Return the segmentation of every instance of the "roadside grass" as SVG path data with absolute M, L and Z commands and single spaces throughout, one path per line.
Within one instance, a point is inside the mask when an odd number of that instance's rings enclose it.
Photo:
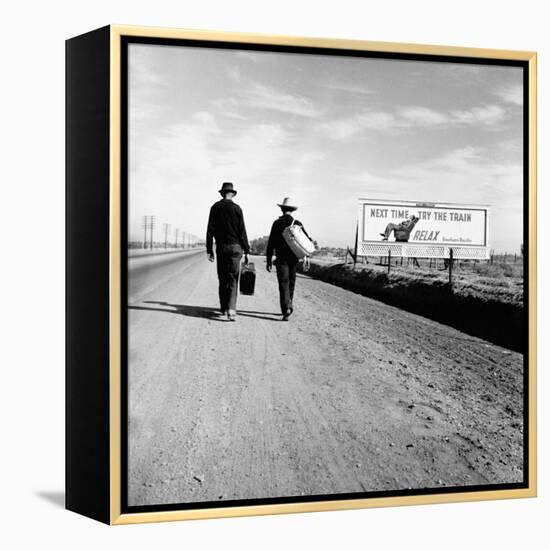
M 514 304 L 521 307 L 523 303 L 523 265 L 520 261 L 516 263 L 456 261 L 453 268 L 453 290 L 455 294 L 462 294 L 469 297 L 477 297 L 485 301 L 496 301 Z M 402 265 L 400 259 L 393 260 L 389 276 L 387 264 L 381 264 L 378 259 L 370 259 L 368 264 L 357 263 L 355 269 L 357 274 L 362 273 L 365 277 L 375 279 L 381 282 L 380 275 L 387 275 L 385 283 L 388 287 L 422 283 L 438 287 L 448 283 L 448 271 L 442 260 L 433 261 L 431 268 L 429 260 L 418 260 L 419 266 L 405 260 Z M 320 258 L 314 257 L 311 262 L 325 268 L 338 265 L 344 266 L 343 259 L 336 257 L 326 257 Z M 345 268 L 354 271 L 349 263 Z
M 453 268 L 452 286 L 449 285 L 449 274 L 442 260 L 429 264 L 429 260 L 420 260 L 418 266 L 405 260 L 402 265 L 401 259 L 393 260 L 389 274 L 386 259 L 369 259 L 369 263 L 345 264 L 340 257 L 324 257 L 320 259 L 313 257 L 308 275 L 439 321 L 470 333 L 517 350 L 523 349 L 523 306 L 524 302 L 523 267 L 521 263 L 497 263 L 456 261 Z

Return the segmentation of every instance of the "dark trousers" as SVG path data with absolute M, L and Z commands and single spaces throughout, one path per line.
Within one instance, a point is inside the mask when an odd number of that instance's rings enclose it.
M 216 246 L 217 264 L 217 270 L 219 282 L 219 293 L 220 307 L 222 311 L 232 310 L 236 310 L 239 274 L 240 270 L 240 264 L 243 253 L 242 247 L 237 244 L 226 244 Z
M 293 310 L 293 300 L 298 262 L 298 260 L 294 259 L 277 258 L 275 263 L 279 289 L 280 305 L 283 316 L 289 309 Z
M 385 229 L 384 234 L 384 239 L 388 239 L 393 231 L 397 231 L 400 227 L 400 225 L 392 223 L 388 223 Z
M 389 223 L 386 227 L 383 236 L 386 241 L 390 237 L 392 232 L 394 232 L 395 239 L 399 242 L 408 242 L 411 230 L 401 224 L 397 224 Z

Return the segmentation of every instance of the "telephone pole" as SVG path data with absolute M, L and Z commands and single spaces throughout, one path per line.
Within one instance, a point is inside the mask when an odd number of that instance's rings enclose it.
M 143 244 L 143 248 L 146 249 L 147 245 L 147 216 L 144 216 L 143 219 L 142 226 L 144 230 L 144 237 Z
M 153 231 L 155 227 L 155 216 L 151 215 L 147 215 L 143 217 L 144 241 L 144 249 L 148 248 L 147 247 L 147 230 L 150 229 L 150 245 L 151 251 L 153 248 Z
M 179 228 L 176 228 L 175 231 L 175 247 L 177 250 L 178 242 Z
M 168 231 L 170 227 L 170 224 L 165 223 L 163 224 L 165 235 L 165 240 L 164 247 L 166 250 L 167 246 L 167 243 Z

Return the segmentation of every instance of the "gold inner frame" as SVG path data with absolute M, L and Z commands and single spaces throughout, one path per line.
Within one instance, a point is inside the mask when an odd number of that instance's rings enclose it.
M 537 130 L 536 126 L 537 78 L 537 54 L 533 52 L 352 40 L 262 35 L 243 33 L 113 25 L 110 29 L 110 274 L 110 328 L 110 517 L 111 525 L 167 521 L 353 509 L 535 497 L 537 480 L 536 402 L 536 338 L 537 322 L 536 299 L 537 203 L 536 176 Z M 529 403 L 528 429 L 529 443 L 529 475 L 528 488 L 440 494 L 339 500 L 298 503 L 250 505 L 218 508 L 183 510 L 121 514 L 121 312 L 120 303 L 121 249 L 120 245 L 121 229 L 120 219 L 121 197 L 121 129 L 120 125 L 121 103 L 121 36 L 202 40 L 276 45 L 360 50 L 412 54 L 424 54 L 528 61 L 529 75 L 529 220 L 529 332 L 528 353 L 529 375 L 528 381 Z

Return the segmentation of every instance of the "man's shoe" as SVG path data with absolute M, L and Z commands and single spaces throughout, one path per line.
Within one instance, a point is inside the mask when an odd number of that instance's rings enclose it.
M 291 309 L 287 309 L 283 316 L 282 320 L 284 321 L 288 321 L 290 316 L 292 312 L 292 310 Z
M 228 320 L 231 321 L 235 322 L 236 320 L 236 311 L 234 310 L 228 310 L 227 315 Z

